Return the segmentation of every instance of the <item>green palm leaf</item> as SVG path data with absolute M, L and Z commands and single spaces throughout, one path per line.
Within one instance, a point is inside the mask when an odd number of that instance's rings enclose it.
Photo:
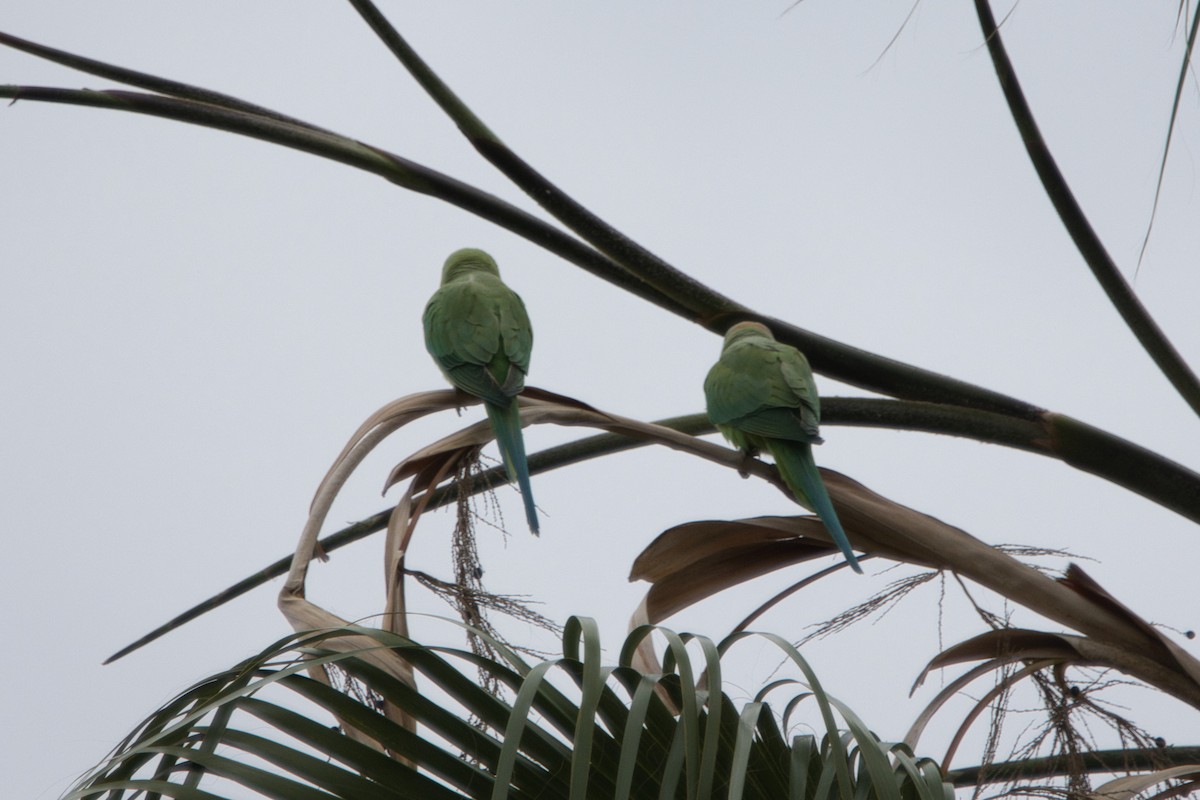
M 950 790 L 931 761 L 916 759 L 904 745 L 885 745 L 843 704 L 825 694 L 801 654 L 783 640 L 768 636 L 804 674 L 804 681 L 775 681 L 740 707 L 721 690 L 721 656 L 748 633 L 716 643 L 703 637 L 644 626 L 629 635 L 619 665 L 603 665 L 598 630 L 591 619 L 573 618 L 565 628 L 563 656 L 531 666 L 499 644 L 495 660 L 457 649 L 426 646 L 395 634 L 357 627 L 291 635 L 231 669 L 197 683 L 152 714 L 69 793 L 68 798 L 126 798 L 135 794 L 201 800 L 251 796 L 308 800 L 504 799 L 627 800 L 742 798 L 945 800 Z M 634 669 L 632 656 L 653 632 L 668 640 L 665 667 L 656 672 Z M 410 664 L 426 689 L 420 691 L 365 657 L 383 647 Z M 785 736 L 786 720 L 813 699 L 824 737 Z M 321 666 L 339 671 L 363 692 L 346 692 L 313 677 Z M 475 673 L 481 667 L 511 690 L 511 700 L 499 699 L 481 688 Z M 801 691 L 781 720 L 766 698 L 788 686 Z M 416 731 L 381 712 L 392 705 L 416 721 Z M 339 636 L 371 643 L 358 648 L 334 649 Z M 693 665 L 688 643 L 699 650 L 701 662 Z M 848 727 L 837 727 L 835 711 Z

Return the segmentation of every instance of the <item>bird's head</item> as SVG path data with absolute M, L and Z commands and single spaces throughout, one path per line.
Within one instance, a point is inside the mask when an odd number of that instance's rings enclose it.
M 452 253 L 447 259 L 443 267 L 441 284 L 445 284 L 465 274 L 472 273 L 484 273 L 499 277 L 499 271 L 496 262 L 489 254 L 482 250 L 474 248 L 463 248 Z
M 736 324 L 727 330 L 724 338 L 723 349 L 729 347 L 736 342 L 753 338 L 764 338 L 774 341 L 774 337 L 769 328 L 761 323 L 750 321 L 744 321 Z

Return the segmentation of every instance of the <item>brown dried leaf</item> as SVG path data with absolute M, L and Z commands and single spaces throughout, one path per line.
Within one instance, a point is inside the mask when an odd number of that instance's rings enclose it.
M 462 394 L 452 390 L 438 390 L 409 395 L 391 402 L 374 412 L 355 432 L 335 459 L 329 471 L 319 485 L 310 509 L 315 506 L 322 494 L 332 488 L 336 491 L 365 455 L 380 441 L 392 432 L 415 420 L 431 413 L 461 407 L 463 402 Z M 336 474 L 343 474 L 343 479 L 331 488 L 330 484 Z M 353 458 L 352 453 L 365 447 L 366 451 Z M 345 469 L 348 458 L 353 462 Z
M 634 561 L 629 580 L 657 581 L 690 567 L 696 562 L 711 556 L 782 541 L 797 540 L 806 535 L 811 535 L 820 524 L 815 518 L 763 516 L 733 521 L 715 520 L 686 523 L 669 529 L 658 536 Z
M 602 415 L 604 412 L 584 402 L 572 397 L 556 393 L 540 388 L 526 385 L 520 396 L 529 399 L 572 408 Z
M 357 657 L 369 662 L 410 686 L 416 687 L 415 673 L 410 664 L 392 650 L 380 647 L 378 642 L 369 636 L 348 635 L 328 638 L 322 642 L 322 647 L 339 652 L 354 652 Z M 300 631 L 347 627 L 350 623 L 316 605 L 303 597 L 302 593 L 281 592 L 278 602 L 279 608 L 295 630 Z M 356 740 L 382 751 L 384 746 L 343 718 L 339 718 L 338 722 L 344 732 Z M 416 719 L 388 702 L 384 708 L 385 715 L 394 722 L 411 731 L 416 731 Z M 308 669 L 311 676 L 329 685 L 334 685 L 323 667 Z
M 518 398 L 522 409 L 522 426 L 550 423 L 571 426 L 588 426 L 601 428 L 644 440 L 657 440 L 669 446 L 677 446 L 691 440 L 705 446 L 713 447 L 693 437 L 659 426 L 605 414 L 578 400 L 531 387 L 527 387 Z M 385 484 L 385 491 L 400 481 L 428 470 L 432 464 L 442 465 L 445 454 L 457 451 L 470 451 L 491 441 L 494 437 L 490 424 L 485 420 L 469 426 L 432 443 L 406 458 L 391 471 Z M 467 402 L 480 402 L 473 398 L 468 398 Z
M 653 583 L 643 604 L 648 621 L 655 624 L 688 606 L 735 585 L 799 562 L 829 555 L 833 549 L 832 545 L 810 538 L 818 529 L 824 533 L 823 525 L 814 518 L 761 517 L 747 520 L 698 522 L 678 526 L 661 534 L 635 560 L 629 580 L 646 580 Z
M 1082 637 L 1027 629 L 1005 628 L 986 632 L 944 650 L 932 659 L 921 672 L 913 686 L 914 690 L 920 686 L 931 671 L 952 665 L 973 661 L 994 660 L 995 667 L 1015 660 L 1046 659 L 1079 663 L 1085 659 L 1078 646 Z
M 1072 585 L 1051 579 L 1035 569 L 982 542 L 958 528 L 884 498 L 847 477 L 825 469 L 823 475 L 848 536 L 855 545 L 871 553 L 890 553 L 912 563 L 928 564 L 953 571 L 991 589 L 1041 615 L 1081 632 L 1099 643 L 1115 646 L 1137 655 L 1164 662 L 1166 650 L 1163 637 L 1089 581 L 1090 591 L 1079 591 L 1086 576 L 1077 566 L 1069 574 L 1080 578 Z M 1181 650 L 1173 649 L 1169 669 L 1184 674 L 1195 689 L 1194 699 L 1200 703 L 1200 664 Z
M 1057 581 L 944 522 L 880 496 L 844 475 L 822 468 L 822 475 L 849 539 L 856 549 L 910 563 L 957 572 L 1045 617 L 1083 633 L 1085 637 L 1029 632 L 1035 639 L 1022 640 L 1009 632 L 1006 646 L 1019 648 L 1031 657 L 1069 654 L 1072 660 L 1109 665 L 1168 692 L 1194 706 L 1200 707 L 1200 664 L 1092 582 L 1077 566 L 1070 569 L 1068 582 Z M 632 579 L 649 579 L 653 584 L 643 603 L 646 618 L 655 623 L 684 607 L 755 576 L 829 551 L 813 549 L 812 540 L 830 541 L 822 525 L 811 517 L 774 517 L 767 526 L 762 520 L 699 523 L 692 541 L 689 526 L 681 526 L 663 534 L 635 560 Z M 946 664 L 975 650 L 977 657 L 994 657 L 1003 633 L 987 635 L 939 656 Z
M 662 672 L 662 666 L 653 645 L 651 638 L 648 634 L 642 638 L 633 656 L 631 663 L 632 667 L 643 674 L 657 674 Z M 647 612 L 645 599 L 643 599 L 630 619 L 629 630 L 633 632 L 638 626 L 655 624 L 650 618 Z
M 396 484 L 412 476 L 418 476 L 418 482 L 428 485 L 432 475 L 444 470 L 444 465 L 448 463 L 452 464 L 475 453 L 481 447 L 494 438 L 490 423 L 486 420 L 471 425 L 433 443 L 410 455 L 391 470 L 384 484 L 384 494 Z
M 1080 567 L 1075 564 L 1069 564 L 1065 577 L 1059 581 L 1097 605 L 1105 608 L 1114 615 L 1119 617 L 1142 632 L 1150 644 L 1160 651 L 1158 658 L 1172 660 L 1195 680 L 1200 683 L 1200 666 L 1194 658 L 1147 621 L 1143 619 L 1105 590 Z
M 1099 800 L 1130 800 L 1157 784 L 1175 780 L 1183 780 L 1196 781 L 1200 780 L 1200 764 L 1177 766 L 1149 773 L 1127 776 L 1110 781 L 1097 788 L 1089 797 Z

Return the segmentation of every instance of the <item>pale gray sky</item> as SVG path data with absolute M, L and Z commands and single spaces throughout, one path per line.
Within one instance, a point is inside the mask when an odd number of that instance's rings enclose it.
M 645 420 L 702 410 L 701 379 L 718 354 L 719 340 L 470 215 L 331 162 L 215 131 L 115 112 L 22 102 L 0 109 L 2 243 L 0 475 L 7 500 L 7 543 L 0 576 L 11 653 L 1 668 L 0 715 L 8 721 L 0 786 L 6 797 L 54 798 L 151 710 L 196 679 L 239 660 L 288 630 L 274 603 L 277 581 L 108 668 L 101 659 L 172 615 L 292 550 L 317 481 L 360 421 L 391 398 L 444 385 L 421 342 L 419 317 L 447 253 L 461 245 L 487 248 L 528 306 L 537 335 L 529 383 Z M 970 5 L 925 3 L 878 63 L 908 4 L 808 2 L 783 15 L 788 3 L 542 3 L 382 3 L 383 9 L 417 49 L 508 144 L 593 210 L 699 280 L 753 307 L 825 335 L 1062 411 L 1197 468 L 1200 425 L 1138 347 L 1100 292 L 1044 197 L 1006 111 Z M 82 3 L 45 0 L 8 5 L 0 29 L 53 46 L 230 93 L 378 145 L 535 209 L 471 149 L 346 5 L 310 2 Z M 1099 581 L 1151 621 L 1195 628 L 1196 526 L 1124 490 L 1055 462 L 997 447 L 924 435 L 828 427 L 817 461 L 986 540 L 1072 548 Z M 1114 258 L 1131 277 L 1147 221 L 1183 43 L 1173 2 L 1126 4 L 1021 3 L 1003 28 L 1013 59 L 1050 146 Z M 560 622 L 571 612 L 599 617 L 612 656 L 644 587 L 625 582 L 632 557 L 663 529 L 688 520 L 795 512 L 775 489 L 672 452 L 644 450 L 534 478 L 544 526 L 540 541 L 524 533 L 516 493 L 500 493 L 512 538 L 486 533 L 481 544 L 490 589 L 533 595 Z M 937 684 L 907 700 L 907 686 L 938 646 L 934 590 L 882 621 L 805 650 L 827 685 L 886 738 L 900 737 Z M 1184 355 L 1199 363 L 1196 162 L 1200 125 L 1194 81 L 1185 95 L 1155 232 L 1135 287 Z M 379 536 L 314 569 L 310 597 L 349 619 L 373 614 L 383 603 Z M 405 431 L 365 464 L 329 518 L 338 527 L 384 508 L 378 490 L 392 463 L 463 422 L 448 414 Z M 893 580 L 873 562 L 867 577 L 839 576 L 774 611 L 762 625 L 792 636 Z M 719 636 L 758 602 L 801 573 L 791 569 L 671 620 L 672 627 Z M 106 88 L 112 83 L 0 49 L 0 83 Z M 1155 698 L 1137 718 L 1175 743 L 1191 743 L 1195 712 Z M 411 564 L 445 576 L 449 514 L 423 521 Z M 956 602 L 947 613 L 946 644 L 978 631 Z M 576 437 L 579 432 L 543 428 L 526 432 L 531 450 Z M 823 394 L 863 394 L 823 379 Z

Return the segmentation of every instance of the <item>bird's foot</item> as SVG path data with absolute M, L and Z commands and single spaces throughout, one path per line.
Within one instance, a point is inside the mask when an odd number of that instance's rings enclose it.
M 454 387 L 456 398 L 456 406 L 455 408 L 457 416 L 461 417 L 464 411 L 471 403 L 473 396 L 458 387 Z
M 314 543 L 313 552 L 313 556 L 323 562 L 330 562 L 330 557 L 319 540 Z
M 750 465 L 755 460 L 754 453 L 749 451 L 742 451 L 742 458 L 738 467 L 738 474 L 744 479 L 748 479 L 750 476 Z

